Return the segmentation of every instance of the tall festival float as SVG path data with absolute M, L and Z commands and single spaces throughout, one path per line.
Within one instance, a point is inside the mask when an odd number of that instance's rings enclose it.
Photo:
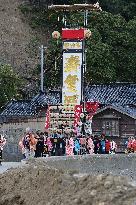
M 62 39 L 62 51 L 63 49 L 62 57 L 63 65 L 62 96 L 62 100 L 61 104 L 57 105 L 49 105 L 46 115 L 45 126 L 45 130 L 51 133 L 58 131 L 67 133 L 68 134 L 72 132 L 82 135 L 83 138 L 88 134 L 92 134 L 92 130 L 91 126 L 92 122 L 92 118 L 94 114 L 97 110 L 99 105 L 98 102 L 85 102 L 85 95 L 84 91 L 85 87 L 84 82 L 84 77 L 86 69 L 86 62 L 85 41 L 91 39 L 92 33 L 87 27 L 87 16 L 89 11 L 101 11 L 101 8 L 98 3 L 94 4 L 85 4 L 63 5 L 52 5 L 48 7 L 51 10 L 59 12 L 62 11 L 64 14 L 64 20 L 65 28 L 62 28 L 61 34 L 57 31 L 52 32 L 52 37 L 57 40 L 60 38 Z M 67 17 L 65 12 L 77 11 L 84 12 L 84 28 L 67 28 Z

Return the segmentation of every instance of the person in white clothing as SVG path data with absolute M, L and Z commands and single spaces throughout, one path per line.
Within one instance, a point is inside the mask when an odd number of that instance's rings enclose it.
M 113 139 L 110 144 L 111 144 L 111 150 L 110 150 L 112 154 L 115 154 L 116 152 L 117 145 L 115 141 Z

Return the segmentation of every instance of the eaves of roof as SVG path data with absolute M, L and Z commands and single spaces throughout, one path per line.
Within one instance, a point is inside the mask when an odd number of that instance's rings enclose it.
M 97 110 L 97 112 L 93 115 L 96 115 L 102 112 L 107 109 L 113 109 L 117 111 L 130 117 L 134 119 L 136 119 L 136 115 L 132 115 L 127 112 L 124 110 L 113 105 L 108 105 L 104 107 Z

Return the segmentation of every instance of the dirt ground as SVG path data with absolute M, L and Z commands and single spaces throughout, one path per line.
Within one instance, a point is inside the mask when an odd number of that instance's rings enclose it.
M 45 160 L 35 160 L 30 162 L 21 168 L 11 169 L 6 173 L 0 174 L 0 205 L 74 205 L 78 204 L 83 205 L 132 205 L 136 204 L 136 187 L 129 182 L 126 178 L 121 176 L 105 175 L 98 175 L 96 176 L 88 174 L 81 174 L 75 171 L 69 171 L 57 169 L 49 166 Z

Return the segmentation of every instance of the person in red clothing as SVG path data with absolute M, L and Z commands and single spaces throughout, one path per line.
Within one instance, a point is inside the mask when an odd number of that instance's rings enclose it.
M 134 138 L 132 138 L 132 149 L 135 154 L 136 151 L 136 139 Z
M 130 153 L 136 152 L 136 141 L 134 137 L 130 137 L 128 140 L 127 148 L 127 152 Z
M 110 141 L 107 139 L 105 141 L 105 154 L 109 154 L 111 147 Z
M 130 153 L 131 153 L 133 148 L 132 147 L 132 139 L 130 138 L 128 139 L 127 148 L 127 152 Z

